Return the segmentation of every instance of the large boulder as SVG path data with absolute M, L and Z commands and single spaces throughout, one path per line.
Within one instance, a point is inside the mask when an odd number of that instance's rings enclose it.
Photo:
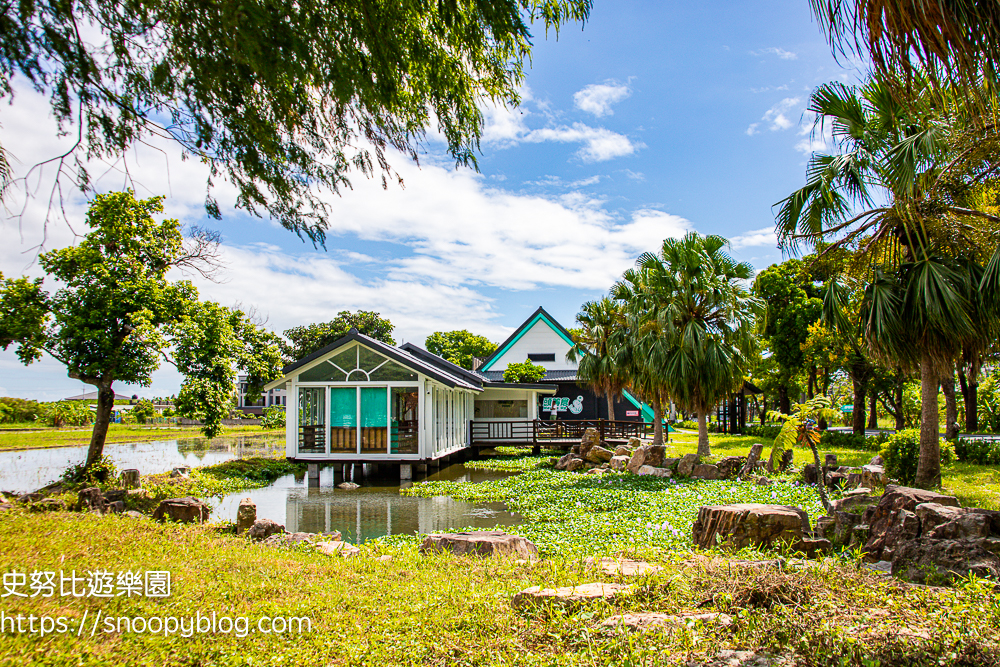
M 959 578 L 968 577 L 971 573 L 982 578 L 1000 579 L 1000 556 L 984 547 L 985 541 L 965 539 L 955 540 L 924 537 L 901 543 L 893 552 L 891 568 L 892 574 L 920 583 L 939 584 Z
M 585 457 L 586 461 L 597 464 L 605 463 L 609 461 L 613 458 L 614 454 L 613 452 L 599 445 L 594 445 L 589 450 Z
M 1000 512 L 976 508 L 966 508 L 947 506 L 936 503 L 923 503 L 916 506 L 914 512 L 920 520 L 921 535 L 930 539 L 945 540 L 960 540 L 964 539 L 983 540 L 992 536 L 1000 535 Z
M 719 471 L 720 476 L 725 479 L 730 479 L 735 478 L 746 462 L 746 458 L 737 456 L 728 456 L 721 459 L 715 464 Z
M 783 543 L 789 543 L 796 549 L 813 552 L 830 544 L 825 540 L 811 538 L 808 515 L 803 509 L 793 506 L 757 504 L 734 504 L 701 507 L 693 527 L 693 541 L 700 548 L 712 548 L 718 546 L 728 550 L 737 551 L 748 546 L 771 547 Z
M 54 498 L 43 498 L 43 499 L 28 505 L 29 512 L 41 512 L 62 511 L 66 511 L 66 505 L 63 500 Z
M 615 456 L 623 456 L 627 458 L 631 457 L 633 451 L 628 447 L 624 445 L 618 445 L 615 450 L 614 453 Z
M 680 477 L 690 477 L 695 467 L 700 463 L 700 459 L 697 454 L 686 454 L 679 460 L 677 467 L 677 472 Z
M 886 485 L 888 479 L 886 474 L 882 465 L 873 464 L 869 464 L 862 467 L 860 481 L 860 485 L 869 488 L 880 488 Z
M 724 478 L 717 466 L 713 464 L 698 464 L 693 469 L 690 476 L 694 478 L 709 480 L 718 480 Z
M 556 470 L 566 470 L 568 463 L 572 460 L 578 457 L 572 452 L 568 452 L 556 461 L 555 466 L 554 466 Z
M 570 472 L 574 472 L 581 469 L 585 467 L 586 463 L 582 458 L 574 457 L 566 464 L 565 470 Z
M 251 528 L 256 521 L 256 506 L 250 498 L 246 498 L 240 501 L 236 517 L 236 533 L 241 534 Z
M 448 533 L 429 535 L 425 538 L 420 547 L 420 553 L 448 551 L 458 555 L 466 555 L 482 557 L 499 556 L 512 556 L 517 558 L 536 559 L 539 551 L 534 544 L 525 538 L 500 531 L 477 531 L 474 532 Z
M 629 438 L 626 446 L 632 451 L 633 451 L 639 447 L 643 444 L 641 439 L 635 436 Z
M 192 497 L 185 497 L 162 500 L 154 512 L 153 517 L 156 521 L 170 520 L 183 523 L 201 523 L 207 520 L 211 512 L 209 506 L 199 499 Z
M 97 487 L 88 487 L 78 491 L 76 510 L 82 512 L 95 511 L 102 514 L 105 512 L 105 500 L 102 491 Z
M 248 536 L 252 539 L 257 540 L 264 540 L 276 534 L 283 534 L 285 529 L 284 526 L 268 518 L 261 518 L 256 520 L 247 532 Z
M 892 550 L 898 542 L 916 538 L 920 533 L 919 519 L 914 512 L 917 506 L 924 503 L 934 503 L 949 507 L 958 507 L 959 503 L 956 498 L 921 489 L 892 485 L 888 485 L 878 504 L 865 511 L 863 523 L 870 527 L 870 535 L 864 549 L 871 561 L 891 560 Z
M 665 447 L 661 445 L 641 445 L 634 452 L 627 466 L 628 471 L 638 475 L 638 470 L 643 466 L 661 467 L 665 458 Z
M 635 473 L 640 476 L 653 476 L 663 478 L 668 478 L 672 477 L 672 472 L 670 469 L 644 465 Z
M 623 456 L 615 455 L 610 461 L 610 469 L 617 471 L 625 471 L 631 457 L 622 455 Z
M 600 446 L 601 440 L 597 429 L 593 428 L 587 428 L 582 436 L 579 448 L 579 454 L 581 457 L 586 459 L 591 449 L 596 446 Z

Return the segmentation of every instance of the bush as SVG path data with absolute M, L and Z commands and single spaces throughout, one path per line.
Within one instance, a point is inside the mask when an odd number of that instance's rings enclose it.
M 14 423 L 35 422 L 39 416 L 43 411 L 42 405 L 38 401 L 8 397 L 2 397 L 0 400 L 0 423 Z
M 957 440 L 954 445 L 956 454 L 958 459 L 964 462 L 982 465 L 995 465 L 1000 464 L 1000 442 L 994 440 L 976 439 L 966 439 L 962 438 Z
M 146 399 L 142 399 L 129 411 L 136 423 L 146 424 L 156 416 L 156 409 L 152 402 Z
M 776 438 L 781 429 L 781 424 L 777 423 L 768 423 L 766 424 L 752 424 L 747 426 L 744 432 L 745 435 L 762 438 L 772 439 Z
M 912 484 L 915 480 L 919 456 L 920 440 L 920 433 L 918 429 L 908 429 L 891 436 L 887 440 L 880 453 L 886 474 L 891 478 L 896 480 L 905 485 Z M 955 448 L 951 442 L 941 440 L 941 463 L 945 465 L 954 462 L 956 458 Z
M 503 374 L 503 382 L 510 383 L 531 383 L 536 382 L 545 377 L 547 371 L 544 367 L 534 364 L 528 359 L 521 363 L 510 363 Z
M 691 420 L 683 420 L 676 425 L 680 428 L 694 430 L 698 430 L 698 422 Z
M 262 428 L 269 429 L 284 428 L 286 423 L 285 410 L 278 406 L 272 406 L 265 409 L 261 422 Z
M 95 413 L 85 404 L 79 401 L 58 401 L 60 402 L 42 404 L 40 414 L 36 417 L 36 421 L 40 421 L 48 425 L 56 427 L 69 426 L 83 426 L 93 424 L 95 420 Z
M 87 487 L 92 486 L 104 486 L 117 478 L 118 474 L 117 466 L 109 456 L 105 455 L 100 459 L 89 469 L 85 468 L 85 463 L 71 466 L 63 472 L 60 479 L 64 484 Z
M 875 436 L 855 435 L 849 432 L 825 431 L 821 437 L 820 446 L 828 448 L 839 448 L 854 449 L 879 452 L 891 436 L 886 433 L 881 433 Z

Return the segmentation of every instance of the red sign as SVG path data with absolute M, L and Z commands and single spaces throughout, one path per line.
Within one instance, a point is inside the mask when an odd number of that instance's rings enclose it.
M 627 410 L 624 414 L 628 417 L 637 417 L 640 415 L 640 411 L 636 410 Z

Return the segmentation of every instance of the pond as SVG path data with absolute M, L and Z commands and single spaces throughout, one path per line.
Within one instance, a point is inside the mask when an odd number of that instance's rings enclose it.
M 257 516 L 283 524 L 289 532 L 320 532 L 341 531 L 346 540 L 357 543 L 381 536 L 420 533 L 463 528 L 486 528 L 515 525 L 522 521 L 521 517 L 508 511 L 502 503 L 465 503 L 446 497 L 419 498 L 399 495 L 399 477 L 356 477 L 362 488 L 351 491 L 334 488 L 333 469 L 321 469 L 319 488 L 309 488 L 304 476 L 285 475 L 267 487 L 243 491 L 220 498 L 204 498 L 213 508 L 212 519 L 234 521 L 240 500 L 249 496 L 257 506 Z M 283 435 L 226 437 L 213 439 L 198 438 L 105 445 L 105 453 L 113 459 L 119 469 L 138 468 L 143 475 L 164 472 L 181 465 L 206 466 L 237 458 L 274 455 L 285 447 Z M 86 455 L 86 446 L 0 452 L 0 490 L 21 493 L 32 491 L 57 480 L 66 467 L 82 462 Z M 443 468 L 425 479 L 477 482 L 506 477 L 506 473 L 467 470 L 462 464 Z

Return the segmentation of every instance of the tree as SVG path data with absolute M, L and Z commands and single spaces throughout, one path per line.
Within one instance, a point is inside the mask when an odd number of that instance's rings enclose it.
M 807 184 L 778 204 L 777 229 L 780 243 L 793 249 L 802 239 L 815 243 L 830 242 L 824 251 L 854 246 L 857 271 L 872 276 L 861 312 L 865 340 L 874 357 L 888 366 L 920 370 L 922 389 L 921 451 L 916 484 L 929 488 L 940 481 L 937 397 L 941 376 L 953 373 L 953 362 L 966 349 L 976 373 L 984 350 L 994 339 L 994 300 L 1000 266 L 986 271 L 984 266 L 999 247 L 1000 219 L 996 214 L 997 186 L 994 157 L 1000 154 L 1000 144 L 995 132 L 979 132 L 960 101 L 930 94 L 926 79 L 917 77 L 908 88 L 876 78 L 858 88 L 835 83 L 822 86 L 811 95 L 809 110 L 816 113 L 816 128 L 830 126 L 839 153 L 813 154 L 807 167 Z
M 787 413 L 773 412 L 769 413 L 769 420 L 783 420 L 782 428 L 775 439 L 772 460 L 776 451 L 783 451 L 795 444 L 809 446 L 817 469 L 818 481 L 817 489 L 824 507 L 828 514 L 831 513 L 831 505 L 826 490 L 826 477 L 819 456 L 818 447 L 822 434 L 818 427 L 818 422 L 836 418 L 836 411 L 831 408 L 831 402 L 828 396 L 818 396 L 810 400 L 794 406 L 794 411 Z
M 466 330 L 458 330 L 447 332 L 435 332 L 426 338 L 425 343 L 427 350 L 457 365 L 470 370 L 473 368 L 473 360 L 477 357 L 481 358 L 489 356 L 497 349 L 497 345 L 483 336 L 476 335 Z
M 646 359 L 646 365 L 658 376 L 657 384 L 681 410 L 698 413 L 699 427 L 698 456 L 711 456 L 707 430 L 707 412 L 720 401 L 742 388 L 756 353 L 755 319 L 762 305 L 745 286 L 753 277 L 753 268 L 747 263 L 738 263 L 725 252 L 729 241 L 717 236 L 702 236 L 692 232 L 681 239 L 666 239 L 658 254 L 644 253 L 613 289 L 612 296 L 626 302 L 630 316 L 637 321 L 638 348 Z
M 599 300 L 584 303 L 575 320 L 582 325 L 574 339 L 575 344 L 567 354 L 567 359 L 578 362 L 577 376 L 593 389 L 596 394 L 606 398 L 609 419 L 614 419 L 614 399 L 621 394 L 627 383 L 627 377 L 616 361 L 617 349 L 624 341 L 625 313 L 621 303 L 606 297 Z
M 325 347 L 348 334 L 351 329 L 356 329 L 362 334 L 391 345 L 395 345 L 395 341 L 391 335 L 394 325 L 387 319 L 382 317 L 376 312 L 360 310 L 354 313 L 342 310 L 332 321 L 296 327 L 284 331 L 284 336 L 288 339 L 289 343 L 282 343 L 282 351 L 287 362 L 291 363 Z
M 503 381 L 509 383 L 531 383 L 536 382 L 545 377 L 547 370 L 543 367 L 535 364 L 528 360 L 523 361 L 525 362 L 508 364 L 503 374 Z
M 51 108 L 63 131 L 77 138 L 69 153 L 54 158 L 61 179 L 67 171 L 74 186 L 88 191 L 93 183 L 82 161 L 87 158 L 113 160 L 132 146 L 158 136 L 178 142 L 185 154 L 210 165 L 205 207 L 213 217 L 220 214 L 212 193 L 213 181 L 222 176 L 236 186 L 238 206 L 254 213 L 264 212 L 287 228 L 322 244 L 328 213 L 317 187 L 335 192 L 349 185 L 351 171 L 368 176 L 381 171 L 383 186 L 395 176 L 386 149 L 395 149 L 415 160 L 429 128 L 440 133 L 456 163 L 475 166 L 486 102 L 516 106 L 531 45 L 530 23 L 540 21 L 548 32 L 572 21 L 586 22 L 592 0 L 456 0 L 447 2 L 344 0 L 335 3 L 285 0 L 232 3 L 183 0 L 172 3 L 93 0 L 65 3 L 45 1 L 6 4 L 0 17 L 0 97 L 13 97 L 16 77 L 51 97 Z
M 60 286 L 52 295 L 43 289 L 43 279 L 0 279 L 0 348 L 17 345 L 16 354 L 27 365 L 47 354 L 66 366 L 70 377 L 98 388 L 98 403 L 86 465 L 93 466 L 101 457 L 114 402 L 114 381 L 148 386 L 162 359 L 172 363 L 185 377 L 177 402 L 183 414 L 203 419 L 205 436 L 212 437 L 219 432 L 238 368 L 249 375 L 258 386 L 277 376 L 280 360 L 275 336 L 256 327 L 243 312 L 199 300 L 196 288 L 188 281 L 169 282 L 165 277 L 172 268 L 190 268 L 210 258 L 211 249 L 204 238 L 184 241 L 178 220 L 154 221 L 152 215 L 162 211 L 161 197 L 137 201 L 129 191 L 96 196 L 85 219 L 91 230 L 77 246 L 49 251 L 38 256 L 40 265 Z

